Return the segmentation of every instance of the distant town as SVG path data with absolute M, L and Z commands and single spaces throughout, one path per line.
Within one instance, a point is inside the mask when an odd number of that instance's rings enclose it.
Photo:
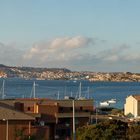
M 81 80 L 98 81 L 106 81 L 123 82 L 134 82 L 132 81 L 139 82 L 140 80 L 140 73 L 122 72 L 100 72 L 82 71 L 83 72 L 76 71 L 72 71 L 68 69 L 64 68 L 45 68 L 27 67 L 16 67 L 6 66 L 2 64 L 0 64 L 0 78 L 20 78 L 29 79 L 46 80 Z

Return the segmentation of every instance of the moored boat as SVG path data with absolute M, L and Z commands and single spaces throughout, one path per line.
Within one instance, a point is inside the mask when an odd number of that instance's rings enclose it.
M 110 105 L 108 101 L 103 101 L 105 102 L 100 102 L 100 106 L 105 107 L 109 106 Z
M 116 99 L 112 99 L 107 101 L 109 102 L 107 103 L 114 104 L 116 103 Z

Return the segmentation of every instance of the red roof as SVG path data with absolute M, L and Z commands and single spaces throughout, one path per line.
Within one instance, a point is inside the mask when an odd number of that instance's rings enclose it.
M 136 100 L 140 101 L 140 95 L 133 95 L 133 96 Z
M 49 101 L 53 99 L 43 98 L 17 98 L 14 100 L 18 100 L 29 101 L 37 101 L 44 100 Z

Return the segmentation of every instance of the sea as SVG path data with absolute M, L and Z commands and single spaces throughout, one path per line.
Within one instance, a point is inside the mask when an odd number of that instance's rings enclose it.
M 4 91 L 5 99 L 24 98 L 32 98 L 33 96 L 33 84 L 35 81 L 35 87 L 34 85 L 35 93 L 35 97 L 38 98 L 62 99 L 66 96 L 71 96 L 76 98 L 79 97 L 79 91 L 81 90 L 81 97 L 85 98 L 89 98 L 94 100 L 94 104 L 96 101 L 96 105 L 100 105 L 100 102 L 112 99 L 116 99 L 117 100 L 116 104 L 113 104 L 113 107 L 123 109 L 124 107 L 125 100 L 127 96 L 136 94 L 140 94 L 140 83 L 138 82 L 92 82 L 84 80 L 75 80 L 77 81 L 71 80 L 39 80 L 33 79 L 29 80 L 17 78 L 6 78 L 4 79 L 0 78 L 0 98 L 2 98 L 3 82 L 4 80 Z M 81 84 L 81 88 L 80 87 L 80 82 Z

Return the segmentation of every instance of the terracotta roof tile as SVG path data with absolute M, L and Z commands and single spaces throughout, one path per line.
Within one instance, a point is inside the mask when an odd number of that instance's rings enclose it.
M 133 95 L 133 96 L 135 99 L 140 101 L 140 95 Z
M 8 120 L 34 120 L 35 118 L 22 112 L 14 110 L 14 109 L 7 108 L 0 106 L 0 120 L 5 120 L 3 119 Z

